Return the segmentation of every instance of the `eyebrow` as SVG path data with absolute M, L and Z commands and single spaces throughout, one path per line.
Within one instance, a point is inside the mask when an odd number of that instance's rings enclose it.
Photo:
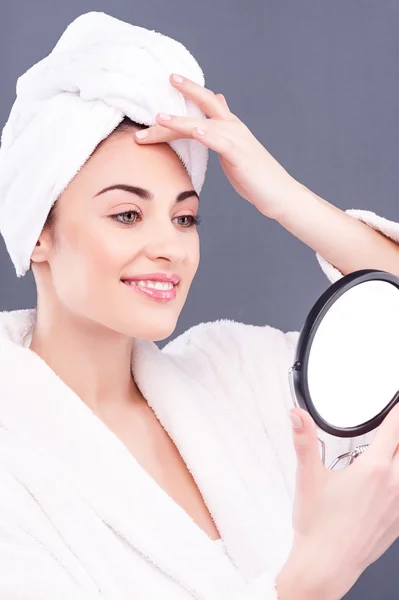
M 154 200 L 154 195 L 148 190 L 137 186 L 133 186 L 126 184 L 116 184 L 107 187 L 98 192 L 94 197 L 99 196 L 99 195 L 111 190 L 116 189 L 129 192 L 134 194 L 145 200 Z M 180 192 L 176 198 L 176 202 L 181 202 L 190 197 L 195 196 L 199 201 L 199 196 L 195 190 L 188 190 L 186 191 Z

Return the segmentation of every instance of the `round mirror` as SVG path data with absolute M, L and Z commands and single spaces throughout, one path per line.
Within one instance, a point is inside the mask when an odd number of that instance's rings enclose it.
M 399 278 L 387 272 L 372 270 L 361 270 L 348 275 L 331 285 L 315 304 L 308 315 L 299 337 L 294 364 L 290 370 L 291 389 L 295 403 L 309 412 L 316 424 L 325 431 L 338 437 L 356 437 L 369 432 L 379 426 L 391 408 L 395 405 L 399 398 Z

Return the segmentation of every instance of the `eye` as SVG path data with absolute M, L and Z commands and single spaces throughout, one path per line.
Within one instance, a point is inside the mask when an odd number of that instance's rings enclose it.
M 140 216 L 140 212 L 136 210 L 131 210 L 120 213 L 111 216 L 114 220 L 118 221 L 123 224 L 130 225 L 135 224 L 137 221 L 137 216 Z M 128 217 L 124 220 L 123 217 Z
M 198 215 L 183 215 L 175 218 L 179 221 L 181 221 L 179 223 L 183 228 L 187 228 L 195 226 L 200 224 L 201 220 L 200 216 Z
M 142 216 L 140 211 L 136 210 L 130 210 L 124 212 L 115 214 L 110 216 L 110 218 L 123 224 L 124 225 L 134 225 L 140 220 Z M 183 215 L 175 218 L 173 221 L 177 221 L 180 226 L 184 228 L 188 228 L 199 225 L 201 221 L 200 215 Z

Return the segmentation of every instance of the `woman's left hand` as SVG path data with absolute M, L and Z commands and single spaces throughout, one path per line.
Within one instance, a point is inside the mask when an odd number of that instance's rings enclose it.
M 181 138 L 194 138 L 219 154 L 220 163 L 225 174 L 237 193 L 254 205 L 262 214 L 275 219 L 304 187 L 287 172 L 255 137 L 244 123 L 230 111 L 228 104 L 222 94 L 217 94 L 185 77 L 181 83 L 175 81 L 171 75 L 170 80 L 171 84 L 185 96 L 195 102 L 209 118 L 196 118 L 171 115 L 169 120 L 162 119 L 162 112 L 156 116 L 157 124 L 147 129 L 148 135 L 144 140 L 135 136 L 136 141 L 142 144 L 166 142 Z M 200 133 L 197 128 L 205 133 Z

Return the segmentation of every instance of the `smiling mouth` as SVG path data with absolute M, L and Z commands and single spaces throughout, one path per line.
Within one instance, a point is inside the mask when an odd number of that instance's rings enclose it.
M 122 280 L 126 285 L 137 286 L 143 288 L 148 288 L 160 290 L 165 290 L 165 291 L 173 289 L 176 286 L 172 282 L 147 280 Z
M 166 302 L 173 301 L 176 297 L 177 293 L 176 289 L 179 284 L 174 284 L 170 282 L 143 280 L 138 281 L 126 280 L 120 280 L 134 292 L 140 293 L 147 296 L 149 298 L 157 301 Z

